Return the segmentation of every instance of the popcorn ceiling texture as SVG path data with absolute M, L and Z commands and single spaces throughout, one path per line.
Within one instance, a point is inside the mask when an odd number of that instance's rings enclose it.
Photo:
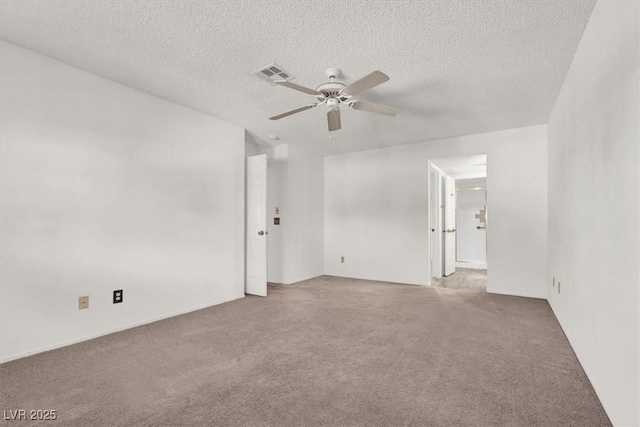
M 243 126 L 263 141 L 271 133 L 279 135 L 282 143 L 304 141 L 320 144 L 328 154 L 546 123 L 595 2 L 575 1 L 496 1 L 316 2 L 310 1 L 220 2 L 70 2 L 1 2 L 1 38 L 121 83 Z M 267 118 L 313 101 L 313 97 L 281 87 L 273 87 L 249 73 L 271 62 L 277 62 L 296 77 L 295 82 L 312 88 L 327 80 L 323 70 L 329 67 L 341 68 L 348 83 L 378 69 L 390 75 L 391 80 L 357 98 L 402 107 L 396 119 L 343 108 L 343 129 L 328 139 L 325 108 L 318 108 L 275 122 Z

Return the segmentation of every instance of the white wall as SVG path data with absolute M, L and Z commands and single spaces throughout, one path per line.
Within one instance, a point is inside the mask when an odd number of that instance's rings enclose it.
M 468 190 L 464 191 L 457 191 L 457 221 L 456 225 L 457 249 L 457 260 L 460 261 L 474 264 L 474 268 L 486 268 L 486 230 L 476 228 L 479 226 L 485 226 L 475 217 L 486 206 L 486 192 L 483 190 Z M 458 266 L 464 266 L 463 263 Z
M 288 163 L 286 160 L 279 160 L 269 159 L 267 171 L 268 178 L 268 202 L 267 213 L 268 247 L 267 251 L 268 257 L 268 281 L 272 283 L 282 283 L 285 259 L 283 242 L 285 237 L 288 218 L 287 214 L 288 210 L 286 199 L 288 187 L 287 181 Z M 274 225 L 274 217 L 280 218 L 280 225 Z M 279 208 L 279 215 L 275 214 L 276 207 Z
M 522 128 L 332 156 L 325 158 L 325 273 L 331 275 L 424 285 L 429 283 L 428 197 L 428 159 L 484 153 L 488 154 L 488 204 L 491 210 L 491 223 L 487 231 L 488 287 L 489 292 L 544 298 L 547 294 L 547 214 L 546 125 Z M 340 256 L 346 256 L 346 263 L 340 264 Z
M 32 353 L 243 296 L 244 129 L 140 92 L 2 41 L 1 74 L 1 224 L 2 228 L 0 358 L 5 361 Z M 90 309 L 78 311 L 78 296 L 90 295 Z M 124 303 L 112 305 L 112 290 L 123 288 Z
M 253 139 L 248 132 L 245 131 L 245 157 L 254 156 L 252 155 L 262 154 L 261 149 L 261 147 L 259 147 L 253 142 Z
M 286 225 L 286 232 L 283 238 L 284 256 L 282 283 L 289 284 L 323 275 L 324 264 L 324 156 L 311 145 L 297 142 L 288 144 L 287 177 L 287 199 Z
M 640 34 L 639 29 L 640 2 L 598 2 L 594 9 L 549 121 L 549 247 L 550 275 L 547 280 L 550 304 L 612 421 L 616 425 L 640 425 L 640 412 L 639 243 L 639 143 L 640 96 L 639 73 Z M 552 275 L 561 282 L 560 295 L 552 288 Z

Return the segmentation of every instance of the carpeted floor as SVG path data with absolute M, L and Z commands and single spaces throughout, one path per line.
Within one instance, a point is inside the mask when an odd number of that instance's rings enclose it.
M 482 291 L 486 291 L 487 287 L 487 269 L 456 268 L 454 273 L 448 277 L 436 278 L 432 278 L 432 286 L 454 289 Z
M 294 285 L 271 286 L 268 298 L 250 297 L 1 365 L 1 405 L 3 409 L 57 409 L 58 419 L 42 425 L 87 426 L 152 426 L 221 425 L 298 426 L 302 425 L 375 426 L 415 425 L 420 426 L 546 426 L 561 425 L 590 426 L 611 425 L 546 301 L 438 288 L 430 288 L 329 277 L 322 277 Z M 28 421 L 14 421 L 6 425 L 29 426 Z

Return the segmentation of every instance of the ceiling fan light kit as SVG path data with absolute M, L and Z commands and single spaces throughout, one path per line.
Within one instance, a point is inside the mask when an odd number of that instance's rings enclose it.
M 389 80 L 388 76 L 380 71 L 375 71 L 364 77 L 348 85 L 336 80 L 342 71 L 336 68 L 328 68 L 325 73 L 329 77 L 330 81 L 319 86 L 314 90 L 285 80 L 275 81 L 275 84 L 315 96 L 319 102 L 311 104 L 271 117 L 270 120 L 277 120 L 315 107 L 323 104 L 327 104 L 327 116 L 328 128 L 330 132 L 341 129 L 340 104 L 344 104 L 353 109 L 390 116 L 395 116 L 400 109 L 396 107 L 351 99 L 356 95 L 379 85 Z

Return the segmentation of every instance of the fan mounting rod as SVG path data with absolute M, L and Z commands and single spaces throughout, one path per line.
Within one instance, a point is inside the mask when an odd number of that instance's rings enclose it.
M 330 68 L 327 68 L 325 72 L 326 74 L 330 79 L 332 81 L 336 78 L 341 74 L 341 70 L 337 68 L 332 68 L 334 67 Z

